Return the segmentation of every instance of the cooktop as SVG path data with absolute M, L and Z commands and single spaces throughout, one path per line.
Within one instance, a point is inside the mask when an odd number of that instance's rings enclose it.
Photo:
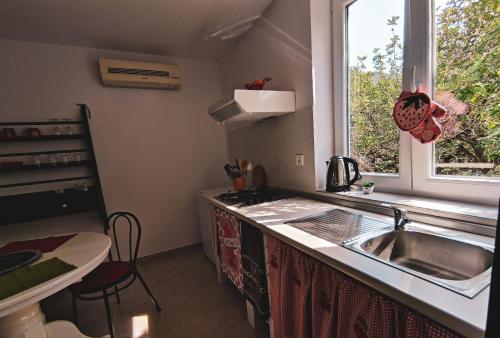
M 222 202 L 227 205 L 242 207 L 260 204 L 262 203 L 274 201 L 291 197 L 291 195 L 289 194 L 271 189 L 251 189 L 249 190 L 240 191 L 238 192 L 230 191 L 221 194 L 215 197 L 218 200 Z

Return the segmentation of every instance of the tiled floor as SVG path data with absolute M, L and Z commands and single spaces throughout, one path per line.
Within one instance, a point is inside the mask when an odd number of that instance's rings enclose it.
M 116 336 L 120 338 L 144 338 L 148 337 L 163 338 L 225 338 L 268 337 L 268 330 L 266 325 L 254 330 L 247 322 L 245 305 L 242 295 L 230 284 L 218 285 L 216 278 L 215 266 L 203 255 L 200 245 L 188 247 L 140 259 L 138 263 L 138 268 L 162 306 L 163 311 L 157 312 L 153 304 L 138 281 L 121 293 L 122 304 L 116 304 L 113 298 L 112 310 Z M 80 328 L 83 333 L 93 337 L 108 334 L 103 301 L 79 301 L 79 312 Z M 62 292 L 42 302 L 43 309 L 49 321 L 60 319 L 71 320 L 71 300 L 68 292 Z M 148 328 L 146 333 L 141 332 L 146 320 Z

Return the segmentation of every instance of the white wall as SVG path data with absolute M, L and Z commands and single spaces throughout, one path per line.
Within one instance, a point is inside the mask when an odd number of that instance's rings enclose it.
M 234 49 L 221 60 L 222 87 L 225 93 L 236 88 L 243 88 L 244 83 L 267 76 L 274 78 L 265 89 L 294 90 L 296 93 L 297 107 L 298 111 L 289 115 L 256 123 L 250 127 L 238 128 L 227 128 L 229 157 L 245 158 L 262 165 L 267 169 L 270 185 L 313 191 L 315 187 L 313 116 L 313 96 L 311 52 L 311 37 L 310 4 L 309 0 L 275 0 L 266 11 L 262 20 L 238 42 Z M 302 153 L 305 157 L 305 167 L 295 167 L 295 153 Z
M 226 161 L 227 151 L 224 129 L 214 123 L 207 114 L 207 106 L 221 96 L 219 65 L 212 62 L 160 56 L 6 40 L 0 40 L 0 121 L 39 120 L 65 116 L 78 117 L 74 103 L 86 102 L 92 110 L 92 130 L 108 213 L 118 210 L 128 210 L 138 215 L 143 225 L 142 256 L 200 242 L 195 203 L 195 192 L 204 188 L 228 184 L 221 168 Z M 100 56 L 126 59 L 179 64 L 184 87 L 179 91 L 108 88 L 101 86 L 98 71 L 97 60 Z M 26 236 L 86 230 L 101 231 L 98 218 L 91 213 L 0 227 L 0 239 L 12 236 Z
M 321 190 L 326 188 L 326 162 L 334 153 L 334 128 L 333 83 L 333 79 L 334 73 L 338 76 L 342 74 L 342 69 L 338 72 L 334 72 L 333 67 L 332 25 L 331 4 L 329 0 L 316 0 L 311 2 L 311 41 L 313 72 L 314 106 L 313 105 L 314 135 L 314 157 L 316 180 L 316 189 Z M 338 128 L 343 128 L 341 124 Z

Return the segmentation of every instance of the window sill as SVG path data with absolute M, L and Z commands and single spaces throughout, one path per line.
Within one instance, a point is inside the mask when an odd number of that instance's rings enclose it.
M 388 204 L 406 209 L 410 214 L 411 218 L 418 222 L 426 223 L 451 228 L 457 229 L 468 232 L 494 237 L 496 232 L 497 214 L 497 207 L 492 206 L 468 203 L 425 197 L 383 192 L 374 192 L 370 194 L 365 194 L 357 187 L 352 187 L 352 191 L 348 192 L 332 193 L 324 191 L 302 192 L 295 193 L 306 195 L 311 198 L 319 199 L 329 202 L 384 214 L 391 214 L 391 210 L 381 204 Z

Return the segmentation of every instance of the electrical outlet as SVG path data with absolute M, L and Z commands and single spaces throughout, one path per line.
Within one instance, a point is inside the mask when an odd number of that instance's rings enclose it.
M 295 157 L 295 165 L 298 166 L 304 166 L 304 155 L 302 154 L 296 154 Z

